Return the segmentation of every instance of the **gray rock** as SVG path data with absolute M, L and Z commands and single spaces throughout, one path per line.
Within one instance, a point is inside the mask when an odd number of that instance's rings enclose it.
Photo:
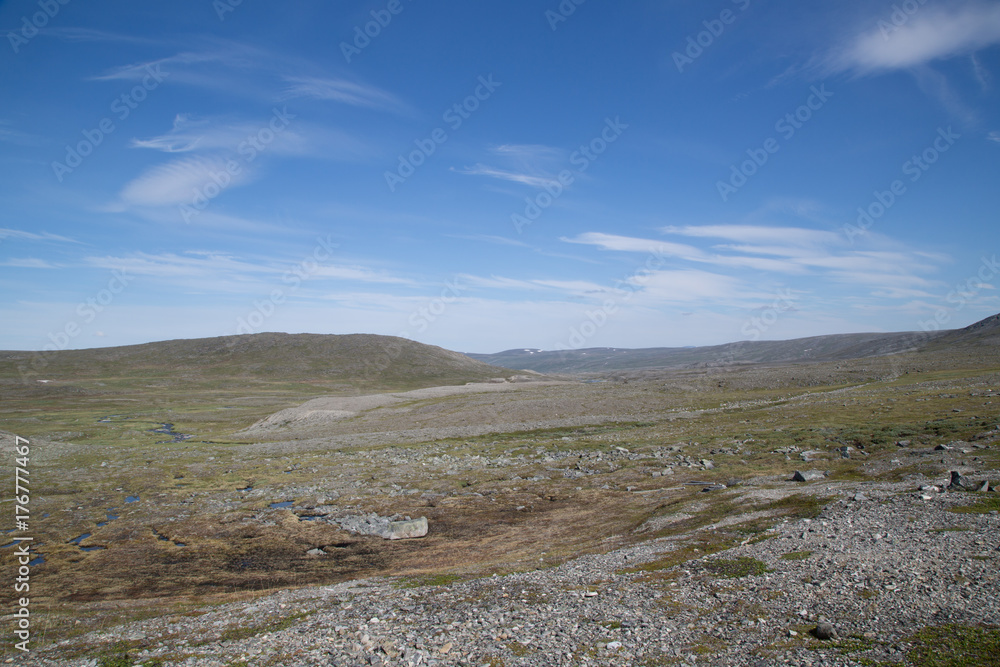
M 396 518 L 382 517 L 374 512 L 364 516 L 351 516 L 334 519 L 344 530 L 357 534 L 378 536 L 390 540 L 424 537 L 428 531 L 428 523 L 425 517 L 412 520 L 408 517 L 404 517 L 403 520 L 392 520 Z
M 821 640 L 831 640 L 839 638 L 837 632 L 833 625 L 827 622 L 820 622 L 812 632 L 813 636 Z
M 977 490 L 979 492 L 986 492 L 990 491 L 990 485 L 988 481 L 984 481 L 979 487 Z
M 325 550 L 318 548 L 314 548 L 307 551 L 307 555 L 312 556 L 321 556 L 325 555 Z
M 825 478 L 825 473 L 821 471 L 812 470 L 810 471 L 795 471 L 794 475 L 792 476 L 791 481 L 804 482 L 809 481 L 813 481 Z
M 391 522 L 386 530 L 381 536 L 389 540 L 420 538 L 426 536 L 428 532 L 428 521 L 426 517 L 419 517 L 421 518 L 405 521 L 397 521 Z
M 961 475 L 959 471 L 954 471 L 950 471 L 951 478 L 947 488 L 952 489 L 965 489 L 969 485 L 969 481 Z

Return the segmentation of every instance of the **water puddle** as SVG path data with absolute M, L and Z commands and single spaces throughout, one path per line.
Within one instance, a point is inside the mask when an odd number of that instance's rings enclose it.
M 84 533 L 70 540 L 69 539 L 69 543 L 78 545 L 79 546 L 82 541 L 92 535 L 92 533 Z
M 282 501 L 278 502 L 274 502 L 270 503 L 270 508 L 285 508 L 290 507 L 294 505 L 294 501 Z
M 158 540 L 172 542 L 175 546 L 182 547 L 188 546 L 184 543 L 173 540 L 167 536 L 160 533 L 153 527 L 151 530 Z
M 105 526 L 112 521 L 120 517 L 118 516 L 120 515 L 114 514 L 115 508 L 109 508 L 106 513 L 106 520 L 96 523 L 97 527 L 101 527 Z
M 27 564 L 32 567 L 46 563 L 44 556 L 38 555 Z
M 139 496 L 126 496 L 125 501 L 125 503 L 130 503 L 137 502 L 141 499 L 140 498 Z
M 324 518 L 325 515 L 299 515 L 299 519 L 303 521 L 315 521 Z

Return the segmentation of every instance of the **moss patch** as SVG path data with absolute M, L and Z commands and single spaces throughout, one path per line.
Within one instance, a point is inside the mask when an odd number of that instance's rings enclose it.
M 923 628 L 911 638 L 914 648 L 909 651 L 906 657 L 908 664 L 918 667 L 976 667 L 1000 665 L 1000 628 L 987 626 L 973 626 L 948 625 Z

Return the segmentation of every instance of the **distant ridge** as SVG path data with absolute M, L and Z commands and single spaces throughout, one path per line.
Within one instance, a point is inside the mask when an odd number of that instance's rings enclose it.
M 253 378 L 294 381 L 339 381 L 403 387 L 428 386 L 442 384 L 462 384 L 510 374 L 508 370 L 477 361 L 459 353 L 397 337 L 366 334 L 335 335 L 310 334 L 261 333 L 210 338 L 173 340 L 128 346 L 38 353 L 19 351 L 0 351 L 0 375 L 40 378 L 153 377 L 195 379 L 230 378 Z
M 581 373 L 634 370 L 651 368 L 664 369 L 700 368 L 742 364 L 777 364 L 803 362 L 842 361 L 912 351 L 983 345 L 1000 345 L 1000 313 L 958 330 L 923 332 L 840 334 L 802 338 L 784 341 L 749 341 L 702 347 L 646 348 L 635 349 L 617 348 L 588 348 L 560 351 L 545 351 L 534 349 L 514 349 L 492 354 L 468 354 L 471 358 L 494 365 L 546 373 Z

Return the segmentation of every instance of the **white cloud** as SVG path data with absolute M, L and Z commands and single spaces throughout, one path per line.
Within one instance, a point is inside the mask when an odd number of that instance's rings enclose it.
M 802 228 L 777 226 L 733 225 L 690 225 L 688 226 L 672 226 L 661 229 L 664 233 L 703 238 L 719 238 L 740 243 L 767 243 L 788 246 L 817 246 L 836 243 L 842 240 L 839 234 L 832 232 Z
M 284 96 L 289 99 L 303 97 L 321 100 L 333 101 L 359 107 L 402 112 L 407 108 L 400 100 L 391 94 L 376 87 L 341 79 L 301 76 L 284 76 L 287 85 Z
M 672 256 L 693 259 L 702 259 L 706 256 L 702 251 L 692 246 L 662 241 L 623 236 L 596 232 L 587 232 L 572 238 L 562 237 L 562 241 L 571 243 L 598 246 L 606 250 L 630 252 L 642 252 L 664 256 Z
M 311 278 L 324 278 L 371 283 L 415 285 L 414 281 L 394 276 L 384 272 L 375 271 L 361 266 L 326 265 L 321 267 L 311 274 Z
M 372 154 L 372 149 L 356 137 L 337 129 L 320 127 L 293 117 L 277 133 L 270 130 L 270 123 L 275 117 L 273 111 L 256 121 L 215 118 L 198 118 L 185 114 L 176 115 L 171 131 L 146 139 L 133 139 L 130 145 L 135 148 L 144 148 L 169 153 L 181 153 L 203 151 L 219 151 L 244 161 L 253 146 L 263 146 L 260 152 L 253 148 L 254 156 L 261 154 L 285 156 L 307 156 L 335 159 L 351 159 L 365 157 Z M 261 131 L 266 129 L 269 133 L 269 143 L 262 144 L 259 138 Z M 256 138 L 256 144 L 251 143 Z
M 749 298 L 743 281 L 733 277 L 694 269 L 690 270 L 670 270 L 658 271 L 632 277 L 628 282 L 642 289 L 644 298 L 640 301 L 703 303 L 707 300 L 732 302 Z
M 457 173 L 476 176 L 483 176 L 518 183 L 532 187 L 541 188 L 563 187 L 554 175 L 560 167 L 566 153 L 560 149 L 544 145 L 532 144 L 503 144 L 490 147 L 488 151 L 492 157 L 499 159 L 506 164 L 506 168 L 496 167 L 481 163 L 460 170 L 451 169 Z
M 1000 4 L 975 2 L 946 8 L 925 5 L 898 27 L 886 17 L 882 18 L 878 28 L 859 36 L 848 45 L 830 56 L 829 65 L 836 71 L 854 71 L 862 74 L 918 66 L 935 60 L 968 53 L 1000 42 Z
M 44 241 L 59 242 L 79 244 L 81 242 L 71 238 L 46 232 L 37 233 L 7 228 L 0 228 L 0 241 L 8 239 L 14 239 L 32 241 Z
M 49 269 L 60 268 L 56 265 L 46 260 L 35 258 L 12 258 L 0 262 L 0 266 L 19 268 Z
M 558 184 L 557 179 L 549 177 L 529 174 L 504 170 L 491 167 L 481 164 L 476 164 L 475 166 L 466 168 L 459 170 L 454 168 L 451 170 L 464 175 L 483 176 L 519 183 L 533 187 L 541 188 L 554 186 Z
M 397 285 L 415 285 L 414 281 L 355 264 L 331 264 L 323 263 L 308 271 L 299 267 L 295 272 L 296 262 L 284 263 L 256 258 L 241 258 L 221 252 L 191 250 L 181 254 L 171 253 L 152 254 L 140 252 L 125 256 L 87 257 L 85 263 L 90 266 L 111 270 L 122 270 L 131 275 L 155 278 L 167 283 L 183 286 L 195 291 L 212 291 L 253 294 L 266 294 L 278 286 L 288 289 L 315 285 L 317 289 L 329 286 L 329 281 Z
M 220 182 L 227 182 L 226 188 L 245 183 L 250 177 L 250 168 L 244 164 L 236 175 L 227 170 L 227 160 L 220 157 L 202 157 L 198 156 L 174 160 L 168 163 L 151 168 L 125 186 L 121 193 L 121 198 L 125 203 L 142 206 L 192 205 L 199 193 L 204 195 L 206 187 L 214 190 Z

